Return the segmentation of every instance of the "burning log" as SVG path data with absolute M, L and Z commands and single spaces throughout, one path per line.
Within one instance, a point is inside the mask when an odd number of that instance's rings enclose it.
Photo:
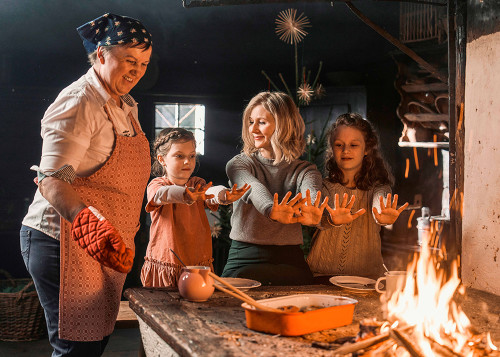
M 441 344 L 436 341 L 430 337 L 426 336 L 427 339 L 431 344 L 432 349 L 438 353 L 445 357 L 461 357 L 461 355 L 456 353 L 447 346 Z
M 419 348 L 413 344 L 407 336 L 402 332 L 396 329 L 391 329 L 389 332 L 390 337 L 392 337 L 398 344 L 398 345 L 403 347 L 409 352 L 412 357 L 425 357 L 425 355 L 421 352 Z
M 364 340 L 350 344 L 346 344 L 334 350 L 335 355 L 344 355 L 362 350 L 370 347 L 376 344 L 384 341 L 389 338 L 389 332 L 386 332 L 374 337 L 368 338 Z

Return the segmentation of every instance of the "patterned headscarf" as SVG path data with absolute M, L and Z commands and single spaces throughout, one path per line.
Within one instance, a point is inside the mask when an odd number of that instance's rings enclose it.
M 83 40 L 83 44 L 88 54 L 94 52 L 99 46 L 118 45 L 130 43 L 144 43 L 152 45 L 152 37 L 141 22 L 133 18 L 107 13 L 77 28 L 77 32 Z

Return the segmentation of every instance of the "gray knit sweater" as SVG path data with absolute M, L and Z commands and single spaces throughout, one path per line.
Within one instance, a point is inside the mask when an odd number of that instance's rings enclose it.
M 279 203 L 288 191 L 292 191 L 292 197 L 300 191 L 304 196 L 309 188 L 313 201 L 322 184 L 322 177 L 315 165 L 303 160 L 296 160 L 291 163 L 282 162 L 275 166 L 273 160 L 264 158 L 261 154 L 255 153 L 250 157 L 242 153 L 230 160 L 226 166 L 226 171 L 231 185 L 236 184 L 240 187 L 246 183 L 251 185 L 251 189 L 239 200 L 233 203 L 233 214 L 231 220 L 232 227 L 229 238 L 239 241 L 256 244 L 267 245 L 298 245 L 303 243 L 301 226 L 299 223 L 293 224 L 284 224 L 271 220 L 269 216 L 273 203 L 274 193 L 278 193 Z

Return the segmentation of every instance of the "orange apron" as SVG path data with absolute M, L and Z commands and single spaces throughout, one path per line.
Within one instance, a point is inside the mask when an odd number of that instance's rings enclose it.
M 103 266 L 88 255 L 71 237 L 71 223 L 61 218 L 61 239 L 59 311 L 59 338 L 76 341 L 97 341 L 113 332 L 126 275 Z M 115 147 L 107 162 L 97 171 L 89 177 L 77 178 L 72 185 L 86 204 L 96 207 L 107 220 L 118 230 L 126 245 L 135 251 L 134 238 L 140 226 L 139 220 L 146 186 L 150 176 L 150 154 L 148 140 L 140 129 L 134 118 L 130 116 L 136 135 L 131 138 L 115 134 Z

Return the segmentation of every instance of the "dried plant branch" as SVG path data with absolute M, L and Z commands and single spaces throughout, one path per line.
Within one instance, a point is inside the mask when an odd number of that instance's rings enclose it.
M 313 84 L 312 82 L 312 87 L 315 88 L 318 80 L 319 78 L 320 73 L 322 69 L 323 63 L 321 60 L 319 63 L 318 71 L 315 78 Z
M 280 91 L 279 89 L 266 73 L 263 69 L 261 72 L 270 83 L 275 89 L 276 91 Z
M 281 73 L 278 74 L 278 75 L 282 82 L 289 96 L 293 98 L 292 94 L 288 86 Z

